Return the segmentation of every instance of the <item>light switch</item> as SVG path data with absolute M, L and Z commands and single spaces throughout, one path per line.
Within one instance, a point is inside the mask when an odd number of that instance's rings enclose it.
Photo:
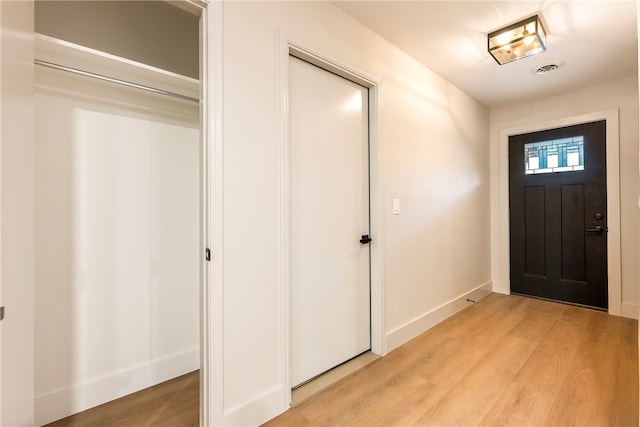
M 393 200 L 393 214 L 395 215 L 399 215 L 400 213 L 400 200 L 396 198 L 394 199 Z

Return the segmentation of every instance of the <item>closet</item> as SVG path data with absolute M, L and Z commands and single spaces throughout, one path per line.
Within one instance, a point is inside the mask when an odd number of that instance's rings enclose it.
M 35 180 L 35 249 L 35 364 L 36 424 L 42 425 L 170 379 L 199 369 L 200 151 L 199 17 L 181 2 L 143 1 L 36 1 Z

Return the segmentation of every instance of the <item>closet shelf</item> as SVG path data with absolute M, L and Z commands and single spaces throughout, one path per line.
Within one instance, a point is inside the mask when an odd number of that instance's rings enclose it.
M 187 101 L 197 101 L 200 97 L 200 84 L 199 80 L 188 77 L 142 63 L 41 34 L 36 34 L 35 42 L 36 50 L 35 60 L 48 64 L 54 64 L 68 69 L 79 70 L 86 73 L 103 77 L 117 81 L 130 83 L 134 86 L 141 86 L 154 89 L 159 93 L 174 94 Z

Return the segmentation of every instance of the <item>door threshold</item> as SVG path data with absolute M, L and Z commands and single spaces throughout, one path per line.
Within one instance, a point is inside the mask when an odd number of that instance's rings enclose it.
M 291 407 L 296 406 L 317 393 L 325 389 L 354 372 L 374 361 L 381 357 L 369 351 L 336 367 L 301 385 L 293 389 L 291 395 Z
M 515 292 L 511 292 L 512 295 L 514 295 L 531 298 L 536 299 L 562 304 L 574 306 L 603 312 L 607 313 L 609 309 L 600 307 L 592 306 L 568 301 L 560 300 L 533 295 L 523 293 Z

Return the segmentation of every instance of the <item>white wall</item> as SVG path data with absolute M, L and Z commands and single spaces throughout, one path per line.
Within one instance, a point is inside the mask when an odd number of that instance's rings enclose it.
M 326 2 L 228 2 L 223 4 L 224 100 L 223 142 L 224 240 L 222 288 L 224 312 L 221 317 L 221 343 L 212 366 L 222 381 L 214 405 L 217 424 L 258 424 L 285 410 L 288 404 L 287 375 L 283 311 L 283 293 L 279 250 L 280 198 L 279 108 L 282 92 L 278 91 L 280 55 L 279 31 L 300 44 L 341 63 L 380 77 L 383 92 L 379 141 L 380 151 L 384 238 L 384 324 L 389 350 L 414 336 L 436 321 L 429 314 L 448 315 L 439 307 L 453 308 L 452 301 L 490 282 L 489 181 L 488 113 L 487 109 L 343 13 L 340 9 Z M 393 198 L 401 199 L 402 215 L 391 216 Z
M 498 246 L 500 225 L 498 216 L 499 206 L 499 164 L 498 151 L 500 130 L 530 124 L 553 120 L 611 109 L 619 109 L 621 230 L 622 296 L 622 315 L 637 318 L 639 294 L 638 289 L 639 274 L 637 261 L 639 256 L 639 236 L 638 193 L 638 78 L 634 76 L 579 90 L 524 103 L 495 108 L 490 111 L 492 175 L 492 259 L 494 279 L 499 277 L 500 259 Z
M 33 131 L 33 44 L 33 3 L 29 1 L 0 1 L 0 291 L 0 305 L 6 307 L 6 317 L 0 324 L 0 426 L 33 426 L 33 345 L 34 315 L 33 300 L 34 284 L 33 273 L 34 251 L 33 232 L 34 196 L 33 157 L 34 144 Z
M 199 365 L 198 295 L 199 291 L 199 139 L 198 106 L 99 83 L 88 79 L 39 68 L 36 74 L 36 205 L 35 228 L 36 256 L 35 270 L 36 292 L 35 362 L 36 424 L 41 425 L 197 369 Z

